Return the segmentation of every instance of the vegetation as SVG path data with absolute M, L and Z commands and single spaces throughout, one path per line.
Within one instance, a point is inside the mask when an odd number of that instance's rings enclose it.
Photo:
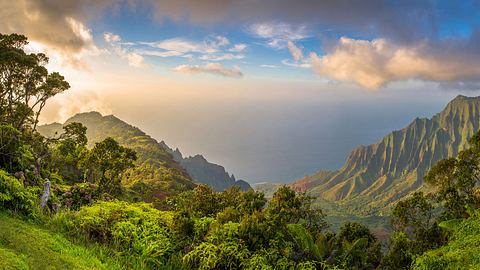
M 192 189 L 195 185 L 192 179 L 178 163 L 173 158 L 166 148 L 139 129 L 128 124 L 113 116 L 104 116 L 95 112 L 77 114 L 68 120 L 64 125 L 56 123 L 48 125 L 42 125 L 37 128 L 42 135 L 50 139 L 59 137 L 65 132 L 64 128 L 76 124 L 87 128 L 85 133 L 87 141 L 86 148 L 94 148 L 96 144 L 101 142 L 108 138 L 112 138 L 121 146 L 134 150 L 137 158 L 134 162 L 134 166 L 126 169 L 120 176 L 122 184 L 124 195 L 129 197 L 129 200 L 152 202 L 156 207 L 160 206 L 162 201 L 167 197 Z M 65 168 L 74 175 L 76 179 L 83 181 L 83 171 L 70 167 Z M 56 165 L 60 168 L 65 167 L 61 164 L 67 164 L 72 161 L 82 160 L 73 156 L 61 159 Z M 82 154 L 81 146 L 76 153 Z M 78 169 L 80 164 L 76 164 Z
M 2 213 L 0 213 L 0 269 L 86 269 L 122 269 L 121 265 L 111 259 L 107 256 L 102 255 L 105 251 L 100 248 L 89 247 L 89 248 L 73 243 L 65 237 L 60 234 L 52 232 L 32 223 L 24 221 L 16 217 Z
M 441 269 L 479 268 L 478 244 L 480 228 L 479 193 L 477 189 L 480 166 L 480 132 L 470 139 L 470 147 L 460 152 L 457 157 L 441 161 L 430 170 L 425 179 L 433 193 L 416 192 L 399 202 L 392 211 L 392 225 L 395 231 L 383 251 L 381 243 L 367 226 L 351 221 L 342 224 L 336 232 L 329 231 L 325 214 L 314 202 L 314 198 L 285 186 L 279 187 L 268 202 L 263 193 L 252 190 L 243 191 L 234 186 L 220 193 L 206 185 L 186 186 L 171 193 L 158 193 L 174 181 L 149 182 L 157 177 L 176 178 L 184 172 L 164 165 L 172 157 L 161 152 L 147 152 L 144 143 L 133 149 L 121 145 L 116 139 L 109 137 L 88 146 L 87 129 L 82 124 L 73 122 L 63 126 L 63 131 L 47 138 L 36 131 L 38 115 L 49 98 L 66 89 L 68 85 L 58 73 L 48 73 L 44 67 L 48 59 L 42 54 L 26 54 L 23 50 L 27 40 L 22 35 L 0 35 L 0 71 L 4 76 L 0 78 L 0 147 L 0 266 L 5 269 L 303 269 Z M 48 202 L 40 205 L 40 196 Z M 154 204 L 144 202 L 149 198 Z M 137 142 L 143 138 L 132 138 Z
M 446 223 L 442 223 L 439 225 L 446 228 L 452 232 L 449 243 L 442 247 L 425 253 L 416 259 L 413 269 L 480 269 L 480 248 L 478 244 L 480 241 L 480 212 L 476 211 L 467 219 L 460 221 Z

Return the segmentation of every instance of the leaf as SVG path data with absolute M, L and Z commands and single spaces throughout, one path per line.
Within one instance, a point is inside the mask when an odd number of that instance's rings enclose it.
M 464 220 L 462 219 L 454 219 L 445 221 L 439 223 L 439 227 L 440 227 L 449 231 L 455 231 L 461 223 Z

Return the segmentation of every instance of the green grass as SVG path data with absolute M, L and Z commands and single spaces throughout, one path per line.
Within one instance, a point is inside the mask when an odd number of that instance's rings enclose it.
M 60 234 L 51 232 L 39 226 L 4 213 L 0 213 L 0 270 L 15 269 L 119 269 L 123 268 L 100 252 L 102 250 L 94 248 L 90 249 L 73 243 Z
M 28 265 L 26 261 L 26 256 L 24 255 L 18 255 L 12 251 L 0 247 L 0 269 L 4 270 L 17 269 L 26 270 L 24 269 L 29 269 Z

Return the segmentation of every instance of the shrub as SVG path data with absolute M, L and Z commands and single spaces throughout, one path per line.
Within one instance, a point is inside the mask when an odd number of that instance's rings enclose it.
M 99 198 L 100 198 L 100 194 L 98 190 L 98 185 L 91 183 L 82 183 L 80 184 L 76 184 L 72 186 L 60 187 L 62 186 L 54 186 L 54 193 L 60 196 L 60 200 L 62 204 L 68 208 L 75 210 L 78 210 L 81 206 L 90 204 Z
M 33 188 L 26 188 L 22 181 L 12 176 L 3 170 L 0 170 L 0 209 L 11 210 L 23 214 L 28 215 L 32 214 L 34 209 L 35 203 L 38 199 L 37 193 L 39 189 Z
M 185 255 L 183 259 L 184 266 L 190 269 L 240 269 L 243 264 L 249 259 L 249 252 L 244 246 L 237 242 L 231 241 L 227 241 L 217 245 L 207 242 L 203 242 L 193 250 Z
M 215 223 L 215 219 L 211 217 L 204 217 L 199 219 L 195 220 L 194 227 L 194 236 L 196 241 L 203 241 L 205 237 L 209 231 L 211 226 L 214 221 Z
M 141 268 L 157 268 L 167 262 L 175 250 L 174 240 L 172 240 L 170 231 L 167 225 L 169 221 L 156 209 L 145 203 L 137 203 L 133 204 L 115 201 L 116 202 L 100 202 L 90 206 L 84 206 L 77 213 L 73 214 L 74 221 L 71 225 L 78 233 L 86 235 L 89 239 L 109 246 L 136 261 L 136 264 L 141 266 Z

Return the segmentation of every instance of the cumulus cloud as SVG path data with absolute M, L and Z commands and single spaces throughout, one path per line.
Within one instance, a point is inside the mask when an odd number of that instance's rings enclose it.
M 176 72 L 188 74 L 206 73 L 228 77 L 239 78 L 243 77 L 243 73 L 240 71 L 239 67 L 236 66 L 232 68 L 228 68 L 223 65 L 219 63 L 208 63 L 202 66 L 198 65 L 181 65 L 175 68 Z
M 46 0 L 42 1 L 32 0 L 20 0 L 16 1 L 0 1 L 0 19 L 0 32 L 7 33 L 14 32 L 24 34 L 32 41 L 39 43 L 60 54 L 66 64 L 79 65 L 79 60 L 82 55 L 99 53 L 94 43 L 92 35 L 85 23 L 91 16 L 90 9 L 97 11 L 102 10 L 106 7 L 113 5 L 115 1 L 107 1 L 103 0 L 97 1 L 90 0 L 82 1 L 56 1 Z
M 438 51 L 427 43 L 421 43 L 410 46 L 404 46 L 396 44 L 385 39 L 365 40 L 359 40 L 343 37 L 328 53 L 322 56 L 312 53 L 310 59 L 313 69 L 318 75 L 329 77 L 336 80 L 354 82 L 365 88 L 375 90 L 393 81 L 412 79 L 417 79 L 441 82 L 459 80 L 463 80 L 480 76 L 480 55 L 444 48 Z

